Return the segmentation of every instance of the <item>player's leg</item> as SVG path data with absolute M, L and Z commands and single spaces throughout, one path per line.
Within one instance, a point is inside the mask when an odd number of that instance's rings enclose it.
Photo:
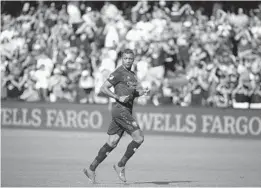
M 97 156 L 96 156 L 94 160 L 91 164 L 88 169 L 84 169 L 84 173 L 92 183 L 95 183 L 95 171 L 98 166 L 108 155 L 117 145 L 123 134 L 124 130 L 122 130 L 113 120 L 109 127 L 108 133 L 109 137 L 107 141 L 100 149 Z
M 99 151 L 97 156 L 96 156 L 94 160 L 90 166 L 90 170 L 95 171 L 99 164 L 103 162 L 103 161 L 108 155 L 117 145 L 120 139 L 121 139 L 121 135 L 117 134 L 113 134 L 115 135 L 109 135 L 108 141 L 101 147 Z
M 131 133 L 131 135 L 133 140 L 131 141 L 127 147 L 127 149 L 124 155 L 121 159 L 118 164 L 119 167 L 125 167 L 126 164 L 128 160 L 132 157 L 136 150 L 140 147 L 144 140 L 144 136 L 142 131 L 139 129 L 138 129 Z
M 113 167 L 117 173 L 121 181 L 126 182 L 125 171 L 125 166 L 128 160 L 132 157 L 135 152 L 140 146 L 143 142 L 144 141 L 144 137 L 142 131 L 139 129 L 138 129 L 131 133 L 132 138 L 133 138 L 132 142 L 128 145 L 127 149 L 124 155 L 118 163 L 119 164 L 115 164 Z
M 125 166 L 128 160 L 132 157 L 135 152 L 140 146 L 143 142 L 144 140 L 144 136 L 138 125 L 135 120 L 130 113 L 126 111 L 127 112 L 122 112 L 121 117 L 119 117 L 116 119 L 117 123 L 121 125 L 121 126 L 127 133 L 131 135 L 133 139 L 129 145 L 128 146 L 126 151 L 124 155 L 119 162 L 119 163 L 113 166 L 119 177 L 122 181 L 126 182 L 125 173 Z

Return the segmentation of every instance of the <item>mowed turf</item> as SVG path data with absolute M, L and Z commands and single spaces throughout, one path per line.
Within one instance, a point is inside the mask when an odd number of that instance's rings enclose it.
M 126 175 L 128 182 L 126 185 L 122 184 L 113 170 L 112 165 L 120 159 L 124 153 L 127 145 L 132 139 L 127 135 L 123 137 L 119 145 L 97 169 L 97 178 L 98 184 L 92 185 L 83 174 L 82 169 L 88 166 L 96 155 L 99 149 L 105 142 L 107 138 L 106 133 L 58 131 L 42 130 L 2 129 L 1 158 L 1 186 L 20 186 L 35 187 L 39 186 L 43 187 L 52 186 L 70 187 L 101 186 L 137 186 L 141 187 L 156 186 L 184 186 L 188 187 L 193 186 L 261 186 L 261 141 L 256 140 L 222 139 L 167 136 L 145 135 L 145 141 L 126 166 Z

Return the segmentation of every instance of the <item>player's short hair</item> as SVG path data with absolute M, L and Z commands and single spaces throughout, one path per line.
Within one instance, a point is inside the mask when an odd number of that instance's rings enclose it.
M 132 54 L 134 56 L 135 55 L 133 50 L 129 49 L 124 49 L 126 50 L 123 50 L 121 55 L 123 56 L 125 54 Z

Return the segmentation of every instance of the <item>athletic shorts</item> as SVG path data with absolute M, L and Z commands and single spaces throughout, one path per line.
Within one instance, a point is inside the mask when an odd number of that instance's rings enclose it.
M 132 133 L 140 128 L 129 110 L 125 109 L 118 104 L 117 103 L 112 105 L 112 121 L 109 126 L 107 133 L 108 135 L 112 135 L 117 134 L 121 137 L 125 130 L 127 133 L 131 135 Z

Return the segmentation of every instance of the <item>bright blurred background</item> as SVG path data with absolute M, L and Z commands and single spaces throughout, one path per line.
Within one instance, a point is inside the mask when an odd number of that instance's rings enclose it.
M 121 50 L 127 48 L 134 49 L 137 56 L 133 68 L 141 85 L 151 89 L 150 95 L 138 98 L 135 102 L 141 105 L 153 104 L 154 105 L 199 106 L 225 108 L 261 108 L 261 3 L 256 1 L 250 2 L 211 2 L 207 1 L 191 2 L 163 1 L 123 1 L 119 2 L 99 1 L 95 2 L 83 1 L 64 2 L 32 1 L 1 1 L 1 47 L 1 100 L 33 101 L 107 104 L 111 101 L 97 95 L 100 87 L 112 71 L 121 64 Z

